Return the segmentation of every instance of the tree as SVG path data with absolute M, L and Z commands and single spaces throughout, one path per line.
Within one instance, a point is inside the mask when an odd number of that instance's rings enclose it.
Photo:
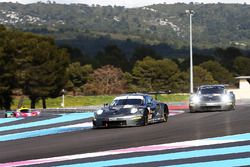
M 238 74 L 236 75 L 245 76 L 249 76 L 250 74 L 250 69 L 249 71 L 250 65 L 250 58 L 241 56 L 239 57 L 237 57 L 234 61 L 233 68 L 234 68 L 236 73 Z
M 67 72 L 69 77 L 69 81 L 72 86 L 73 94 L 76 95 L 76 93 L 77 89 L 78 89 L 85 84 L 86 84 L 87 80 L 88 80 L 89 76 L 93 71 L 92 65 L 87 65 L 81 66 L 79 61 L 74 63 L 70 64 L 68 68 L 67 67 Z
M 82 52 L 79 48 L 73 48 L 67 45 L 61 45 L 63 46 L 59 46 L 61 47 L 59 48 L 66 49 L 70 56 L 71 63 L 72 62 L 80 62 L 82 64 L 88 64 L 92 63 L 92 62 L 91 58 L 87 55 L 83 53 Z
M 35 108 L 35 104 L 39 99 L 43 99 L 43 107 L 46 107 L 45 99 L 48 97 L 57 97 L 67 81 L 66 68 L 69 62 L 69 57 L 67 53 L 64 49 L 58 49 L 56 46 L 53 38 L 37 35 L 30 33 L 26 33 L 18 31 L 4 28 L 1 25 L 0 30 L 0 68 L 1 72 L 0 81 L 0 106 L 8 109 L 10 108 L 12 91 L 14 89 L 18 89 L 22 90 L 22 93 L 26 95 L 30 98 L 31 102 L 31 108 Z
M 226 49 L 217 48 L 215 52 L 215 55 L 219 62 L 230 71 L 234 70 L 232 69 L 234 68 L 231 68 L 233 65 L 234 60 L 239 56 L 243 56 L 242 51 L 241 53 L 240 49 L 234 47 L 230 47 Z
M 121 69 L 117 68 L 114 67 L 110 65 L 105 65 L 107 66 L 104 66 L 95 70 L 94 71 L 90 76 L 89 80 L 87 82 L 84 87 L 84 92 L 87 94 L 93 94 L 98 95 L 96 94 L 107 95 L 121 93 L 125 91 L 125 87 L 126 83 L 123 77 L 124 74 Z
M 200 63 L 200 67 L 201 67 L 211 73 L 213 77 L 218 83 L 223 84 L 228 84 L 233 82 L 234 80 L 232 73 L 231 73 L 219 63 L 215 61 L 208 61 L 206 62 L 205 62 L 201 64 Z
M 3 53 L 3 48 L 0 47 L 0 69 L 1 73 L 0 78 L 0 109 L 10 109 L 12 101 L 12 99 L 11 94 L 12 96 L 13 83 L 12 83 L 14 76 L 11 72 L 9 67 L 10 67 L 12 63 L 10 59 L 9 60 L 7 55 Z
M 172 83 L 175 82 L 174 79 L 174 75 L 179 72 L 179 70 L 177 64 L 172 61 L 168 59 L 158 60 L 156 60 L 150 57 L 146 57 L 141 61 L 137 61 L 132 71 L 132 72 L 134 79 L 134 83 L 132 84 L 136 85 L 138 91 L 167 91 L 172 89 Z
M 0 109 L 9 109 L 11 108 L 12 98 L 12 90 L 14 89 L 15 83 L 15 75 L 14 68 L 13 59 L 12 55 L 9 55 L 8 52 L 10 47 L 7 46 L 9 46 L 8 44 L 10 40 L 10 35 L 13 33 L 9 31 L 4 27 L 5 26 L 0 25 L 0 73 L 1 71 L 0 80 Z
M 31 58 L 30 67 L 27 67 L 27 77 L 25 80 L 24 89 L 24 93 L 30 97 L 31 101 L 31 108 L 35 108 L 35 104 L 37 100 L 41 98 L 43 102 L 43 108 L 46 108 L 46 98 L 51 97 L 57 97 L 61 91 L 64 87 L 68 80 L 66 73 L 66 68 L 69 63 L 69 57 L 67 53 L 64 49 L 59 49 L 53 44 L 46 40 L 40 42 L 33 38 L 36 42 L 34 47 L 29 49 L 27 53 Z
M 189 73 L 185 72 L 178 72 L 172 76 L 172 80 L 174 80 L 170 83 L 171 87 L 171 92 L 177 92 L 181 93 L 185 92 L 189 92 L 190 85 L 188 84 L 189 82 Z
M 210 72 L 209 72 L 201 67 L 197 66 L 194 66 L 193 70 L 194 72 L 194 78 L 193 83 L 194 81 L 194 87 L 197 87 L 201 85 L 212 84 L 217 84 L 218 82 L 214 80 L 214 79 Z M 188 72 L 189 74 L 189 71 Z
M 31 102 L 31 108 L 35 108 L 35 104 L 39 99 L 43 99 L 43 107 L 46 108 L 46 104 L 45 99 L 49 97 L 57 97 L 67 81 L 66 68 L 69 62 L 68 54 L 63 49 L 59 49 L 55 46 L 55 42 L 52 38 L 36 35 L 29 33 L 16 32 L 9 42 L 10 47 L 6 49 L 8 54 L 14 58 L 13 64 L 15 65 L 15 75 L 17 87 L 22 89 L 24 94 L 30 98 Z
M 151 57 L 155 59 L 160 59 L 161 57 L 157 55 L 157 53 L 152 48 L 141 45 L 141 46 L 136 47 L 130 60 L 130 63 L 133 67 L 134 65 L 138 60 L 142 60 L 146 57 Z
M 194 54 L 193 59 L 193 65 L 198 65 L 204 62 L 211 60 L 211 61 L 214 60 L 214 57 L 210 56 L 208 56 L 200 54 Z M 190 57 L 188 57 L 184 59 L 185 60 L 181 62 L 180 65 L 180 69 L 182 70 L 186 70 L 190 68 Z
M 128 65 L 128 61 L 126 57 L 119 48 L 115 45 L 109 45 L 104 48 L 104 51 L 98 53 L 96 57 L 98 64 L 97 66 L 99 67 L 107 65 L 111 65 L 115 67 L 120 68 L 125 71 L 127 71 L 129 67 Z

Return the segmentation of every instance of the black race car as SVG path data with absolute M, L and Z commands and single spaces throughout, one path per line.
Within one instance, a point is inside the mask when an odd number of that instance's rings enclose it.
M 189 106 L 190 112 L 203 111 L 210 111 L 227 110 L 231 110 L 235 109 L 235 94 L 234 96 L 233 92 L 228 92 L 224 85 L 204 85 L 199 87 L 196 93 L 191 95 L 189 101 Z
M 93 127 L 96 128 L 114 127 L 135 126 L 141 126 L 146 125 L 150 123 L 163 122 L 167 122 L 169 112 L 167 104 L 158 102 L 153 99 L 150 95 L 138 93 L 134 93 L 130 94 L 127 94 L 116 97 L 110 105 L 106 105 L 102 108 L 96 111 L 95 110 L 93 121 Z

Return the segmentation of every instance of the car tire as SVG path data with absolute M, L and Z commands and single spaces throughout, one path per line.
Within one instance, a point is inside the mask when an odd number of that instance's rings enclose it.
M 147 126 L 148 124 L 148 116 L 144 116 L 143 125 L 143 126 Z
M 168 120 L 168 113 L 169 115 L 168 106 L 166 105 L 164 105 L 164 111 L 163 118 L 163 122 L 167 122 Z
M 226 111 L 235 111 L 235 105 L 233 105 L 229 107 Z
M 163 122 L 167 122 L 168 121 L 168 117 L 166 113 L 164 113 L 163 120 Z
M 194 110 L 190 110 L 190 113 L 195 113 L 195 111 Z
M 148 124 L 148 115 L 149 111 L 147 109 L 144 113 L 143 120 L 143 126 L 147 126 Z
M 232 106 L 231 110 L 235 111 L 235 104 L 233 105 Z

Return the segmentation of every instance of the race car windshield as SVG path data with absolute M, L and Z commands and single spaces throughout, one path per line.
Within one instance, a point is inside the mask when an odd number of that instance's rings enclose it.
M 19 111 L 22 113 L 29 113 L 29 110 L 27 109 L 23 109 Z
M 204 88 L 200 90 L 200 93 L 203 94 L 223 94 L 224 90 L 223 88 L 217 87 L 212 87 L 210 88 Z
M 140 99 L 117 99 L 119 100 L 114 100 L 111 104 L 112 106 L 123 105 L 140 105 L 144 102 Z

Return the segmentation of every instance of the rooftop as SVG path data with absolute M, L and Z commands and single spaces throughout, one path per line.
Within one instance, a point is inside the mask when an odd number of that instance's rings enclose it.
M 236 79 L 250 79 L 250 76 L 238 76 L 240 77 L 236 77 Z

